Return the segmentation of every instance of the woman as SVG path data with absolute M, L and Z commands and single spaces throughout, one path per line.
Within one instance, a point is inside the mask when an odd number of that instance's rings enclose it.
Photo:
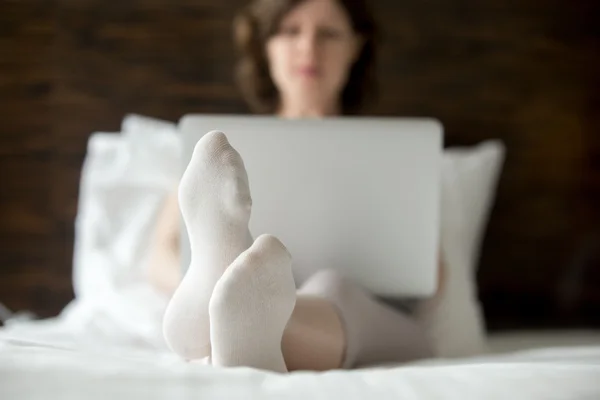
M 320 271 L 295 292 L 290 257 L 282 243 L 272 236 L 264 235 L 254 241 L 248 230 L 251 202 L 247 176 L 240 156 L 229 144 L 224 134 L 212 133 L 201 138 L 179 186 L 179 202 L 190 236 L 193 257 L 192 264 L 180 284 L 178 246 L 178 210 L 176 196 L 169 199 L 159 220 L 154 246 L 156 252 L 149 270 L 151 279 L 157 287 L 173 295 L 165 316 L 164 329 L 166 339 L 172 349 L 187 360 L 210 356 L 213 365 L 230 366 L 248 366 L 281 372 L 301 369 L 318 370 L 355 367 L 388 362 L 401 362 L 431 356 L 432 351 L 419 326 L 406 312 L 385 305 L 348 280 L 331 271 Z M 276 114 L 284 118 L 304 118 L 354 114 L 360 111 L 372 86 L 371 76 L 375 52 L 375 25 L 364 0 L 256 0 L 235 19 L 236 39 L 241 55 L 237 78 L 245 98 L 255 112 Z

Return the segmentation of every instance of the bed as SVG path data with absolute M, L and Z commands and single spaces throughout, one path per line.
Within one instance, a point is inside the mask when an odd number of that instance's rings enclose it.
M 177 130 L 173 124 L 131 114 L 123 121 L 121 134 L 96 134 L 91 137 L 82 173 L 75 248 L 73 281 L 76 297 L 56 318 L 32 321 L 24 316 L 13 318 L 0 331 L 0 398 L 7 399 L 153 398 L 187 399 L 250 398 L 305 398 L 492 399 L 518 398 L 531 399 L 600 399 L 600 330 L 520 331 L 486 335 L 475 293 L 475 267 L 479 244 L 502 163 L 504 148 L 497 142 L 488 142 L 472 148 L 457 148 L 445 152 L 443 213 L 454 218 L 443 220 L 442 241 L 449 242 L 448 255 L 453 278 L 448 281 L 455 294 L 444 299 L 444 306 L 424 320 L 437 347 L 438 357 L 402 365 L 386 365 L 368 369 L 320 373 L 298 372 L 282 375 L 245 368 L 226 369 L 212 368 L 204 359 L 188 363 L 169 352 L 162 336 L 161 321 L 168 299 L 153 289 L 144 278 L 143 267 L 147 234 L 163 198 L 178 178 L 180 149 Z

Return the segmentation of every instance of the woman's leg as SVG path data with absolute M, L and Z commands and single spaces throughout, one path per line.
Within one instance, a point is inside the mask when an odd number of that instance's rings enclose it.
M 359 286 L 332 270 L 326 270 L 315 273 L 298 291 L 296 306 L 284 333 L 282 344 L 282 350 L 289 370 L 306 369 L 320 370 L 343 367 L 350 368 L 392 362 L 404 362 L 432 356 L 432 350 L 420 326 L 409 316 L 378 301 Z
M 288 370 L 313 370 L 322 371 L 340 368 L 343 363 L 346 344 L 346 336 L 343 324 L 337 309 L 330 301 L 323 297 L 310 294 L 305 294 L 300 292 L 297 296 L 294 310 L 284 332 L 281 347 Z
M 282 372 L 289 370 L 325 370 L 366 366 L 394 362 L 404 362 L 432 356 L 432 350 L 419 325 L 407 315 L 381 303 L 351 281 L 330 270 L 321 271 L 313 275 L 295 294 L 289 256 L 284 257 L 283 245 L 273 237 L 261 236 L 251 248 L 238 257 L 218 282 L 210 302 L 212 361 L 215 366 L 246 366 Z

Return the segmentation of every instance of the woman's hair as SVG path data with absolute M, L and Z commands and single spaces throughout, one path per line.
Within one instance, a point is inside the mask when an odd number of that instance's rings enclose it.
M 235 40 L 240 56 L 236 71 L 236 79 L 245 100 L 254 112 L 267 114 L 276 112 L 280 101 L 279 93 L 271 77 L 266 52 L 266 44 L 270 37 L 277 33 L 281 19 L 293 8 L 306 0 L 254 0 L 239 13 L 234 22 Z M 353 30 L 363 38 L 362 52 L 352 67 L 346 84 L 340 96 L 342 114 L 358 114 L 365 103 L 365 99 L 375 90 L 374 68 L 378 33 L 374 20 L 367 5 L 367 0 L 336 0 L 347 11 Z

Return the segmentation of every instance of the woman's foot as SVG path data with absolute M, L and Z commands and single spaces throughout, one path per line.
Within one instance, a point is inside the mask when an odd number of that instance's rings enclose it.
M 208 306 L 215 285 L 229 265 L 244 251 L 252 245 L 252 238 L 248 228 L 251 208 L 251 199 L 247 174 L 242 159 L 236 150 L 232 148 L 224 134 L 220 132 L 209 132 L 198 141 L 191 160 L 181 180 L 179 188 L 179 199 L 180 209 L 188 231 L 191 249 L 191 263 L 179 286 L 174 293 L 165 313 L 163 327 L 165 338 L 170 348 L 176 353 L 189 360 L 210 356 L 210 332 Z
M 279 372 L 288 372 L 282 353 L 281 346 L 283 333 L 294 308 L 296 299 L 294 279 L 292 273 L 290 255 L 284 245 L 275 237 L 268 235 L 261 235 L 248 250 L 244 252 L 230 265 L 216 285 L 209 304 L 212 351 L 211 361 L 214 366 L 243 366 Z

